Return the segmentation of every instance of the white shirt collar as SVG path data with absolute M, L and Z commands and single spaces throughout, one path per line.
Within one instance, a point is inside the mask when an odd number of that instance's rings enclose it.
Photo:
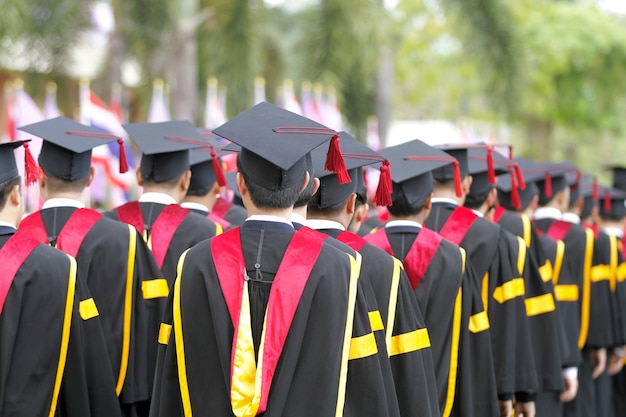
M 304 217 L 296 213 L 292 213 L 291 219 L 292 223 L 303 225 L 305 225 L 307 221 Z
M 385 228 L 390 227 L 402 227 L 400 226 L 409 227 L 415 227 L 422 228 L 422 226 L 419 222 L 408 220 L 392 220 L 387 222 L 384 226 Z
M 430 199 L 432 203 L 447 203 L 452 204 L 456 206 L 460 205 L 459 204 L 457 201 L 451 198 L 444 198 L 438 197 L 440 198 L 434 197 Z
M 184 208 L 192 210 L 194 209 L 209 213 L 209 211 L 208 207 L 202 204 L 195 202 L 183 202 L 179 205 Z
M 560 211 L 558 209 L 551 207 L 541 207 L 536 209 L 534 213 L 533 218 L 537 220 L 546 219 L 561 219 L 562 216 Z
M 2 221 L 0 221 L 0 227 L 9 227 L 13 229 L 16 229 L 15 225 L 8 222 Z
M 67 207 L 84 208 L 84 204 L 79 201 L 73 199 L 63 198 L 51 198 L 44 202 L 42 209 L 45 209 L 59 207 Z
M 281 217 L 270 215 L 252 215 L 245 220 L 248 221 L 260 221 L 269 222 L 284 223 L 292 227 L 293 227 L 293 224 L 289 221 Z
M 581 220 L 579 216 L 577 214 L 570 212 L 566 212 L 562 214 L 561 219 L 561 220 L 574 224 L 580 224 Z
M 345 230 L 344 226 L 337 222 L 332 220 L 320 219 L 307 219 L 305 225 L 310 228 L 317 230 L 324 229 L 338 229 L 343 231 Z
M 618 239 L 622 239 L 624 234 L 624 231 L 621 229 L 614 227 L 607 227 L 602 230 L 606 233 L 606 234 L 617 237 Z
M 140 196 L 138 201 L 141 202 L 152 203 L 156 203 L 166 205 L 175 204 L 178 202 L 171 196 L 163 193 L 155 192 L 147 192 Z
M 471 209 L 471 211 L 479 217 L 484 218 L 484 214 L 481 212 L 477 210 Z

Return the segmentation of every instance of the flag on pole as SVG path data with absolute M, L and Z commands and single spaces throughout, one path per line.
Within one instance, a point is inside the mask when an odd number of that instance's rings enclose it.
M 119 173 L 119 145 L 115 142 L 94 148 L 92 154 L 92 162 L 97 172 L 91 187 L 91 200 L 96 203 L 108 203 L 114 207 L 122 204 L 129 200 L 128 192 L 135 183 L 135 177 L 131 169 L 125 173 Z M 80 89 L 80 107 L 81 123 L 100 129 L 111 134 L 127 140 L 127 135 L 117 114 L 96 95 L 90 89 L 88 80 L 81 80 Z M 133 156 L 129 146 L 125 146 L 126 158 L 129 167 L 135 167 Z
M 342 116 L 338 106 L 336 94 L 335 89 L 331 87 L 328 91 L 326 97 L 323 101 L 323 118 L 324 122 L 323 124 L 337 131 L 343 130 Z
M 321 117 L 314 103 L 311 88 L 311 82 L 303 82 L 301 90 L 301 100 L 302 106 L 303 116 L 315 121 L 320 121 Z
M 24 90 L 24 85 L 23 80 L 19 79 L 14 82 L 15 89 L 14 94 L 13 121 L 15 128 L 39 122 L 45 119 L 44 114 L 31 97 Z M 26 210 L 30 212 L 38 210 L 41 206 L 42 202 L 40 197 L 39 188 L 36 186 L 24 187 L 24 198 Z M 13 140 L 23 140 L 30 139 L 29 145 L 29 149 L 35 161 L 37 161 L 40 153 L 43 140 L 24 131 L 17 130 Z M 16 149 L 15 154 L 19 173 L 23 179 L 25 179 L 24 166 L 24 148 L 20 147 Z
M 6 82 L 3 87 L 4 100 L 5 106 L 5 111 L 4 126 L 2 138 L 2 142 L 13 141 L 15 140 L 16 129 L 14 121 L 14 88 L 12 82 Z
M 222 98 L 218 89 L 218 82 L 216 78 L 212 77 L 207 80 L 207 87 L 205 109 L 205 127 L 209 129 L 214 129 L 224 124 L 227 120 L 223 105 L 223 101 L 225 101 L 225 93 L 224 91 Z
M 148 113 L 147 120 L 148 123 L 164 122 L 172 120 L 171 118 L 164 92 L 164 84 L 163 80 L 156 78 L 153 83 L 153 88 L 152 97 Z

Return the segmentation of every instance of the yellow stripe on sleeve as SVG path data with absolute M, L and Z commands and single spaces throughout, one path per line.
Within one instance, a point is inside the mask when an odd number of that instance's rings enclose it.
M 498 287 L 494 290 L 493 297 L 498 303 L 502 304 L 507 301 L 511 300 L 517 297 L 525 295 L 525 284 L 523 278 L 516 278 L 505 283 Z
M 355 337 L 351 339 L 350 344 L 349 360 L 359 359 L 374 355 L 378 353 L 378 350 L 375 337 L 373 333 L 369 333 L 359 337 Z
M 555 310 L 555 303 L 554 298 L 551 293 L 547 293 L 542 295 L 529 298 L 525 300 L 525 304 L 527 316 L 530 317 L 547 313 Z
M 473 333 L 478 333 L 489 329 L 490 327 L 488 315 L 485 311 L 483 311 L 470 316 L 469 325 L 469 331 Z
M 369 318 L 372 331 L 377 331 L 384 330 L 384 326 L 383 323 L 382 318 L 379 311 L 377 309 L 376 311 L 372 311 L 368 313 Z
M 411 332 L 398 335 L 392 337 L 391 348 L 389 352 L 390 356 L 398 355 L 408 353 L 427 348 L 431 346 L 429 335 L 426 328 L 422 328 Z
M 166 279 L 162 278 L 157 278 L 159 279 L 146 280 L 142 282 L 142 290 L 143 298 L 146 299 L 163 298 L 168 297 L 169 293 L 169 286 Z
M 161 323 L 159 330 L 158 337 L 158 342 L 159 344 L 168 345 L 172 329 L 172 325 L 165 323 Z

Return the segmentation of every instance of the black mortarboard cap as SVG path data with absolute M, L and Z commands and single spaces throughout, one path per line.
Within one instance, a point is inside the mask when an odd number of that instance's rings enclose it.
M 626 191 L 626 167 L 618 166 L 613 166 L 609 168 L 612 170 L 613 176 L 612 187 L 624 191 Z
M 377 153 L 358 141 L 348 133 L 340 131 L 339 135 L 346 167 L 351 180 L 350 183 L 341 184 L 335 174 L 326 170 L 325 166 L 326 152 L 324 148 L 320 147 L 312 151 L 311 155 L 315 176 L 320 179 L 320 187 L 309 202 L 320 208 L 325 208 L 332 207 L 346 200 L 349 196 L 357 191 L 358 180 L 360 175 L 362 178 L 362 172 L 359 168 L 377 163 L 383 162 L 384 157 Z M 390 184 L 388 187 L 388 195 L 391 191 Z M 390 197 L 387 205 L 390 203 Z
M 174 179 L 190 168 L 189 150 L 194 148 L 205 147 L 210 144 L 196 129 L 189 121 L 168 121 L 170 122 L 125 124 L 124 128 L 135 143 L 141 150 L 143 155 L 140 166 L 140 171 L 143 179 L 158 182 L 164 182 Z
M 440 149 L 457 160 L 458 164 L 458 169 L 461 179 L 469 174 L 469 166 L 467 146 L 461 145 L 439 145 L 435 147 Z M 449 181 L 455 178 L 455 170 L 457 165 L 446 165 L 432 171 L 432 175 L 436 181 L 444 182 Z
M 127 167 L 123 145 L 123 139 L 105 132 L 99 129 L 81 124 L 61 116 L 17 128 L 42 138 L 43 142 L 39 157 L 39 164 L 48 174 L 66 181 L 74 181 L 86 177 L 89 173 L 91 166 L 92 149 L 116 140 L 120 145 L 120 172 L 127 172 Z
M 390 162 L 391 174 L 395 190 L 401 190 L 409 203 L 414 204 L 432 193 L 433 187 L 433 176 L 432 171 L 439 169 L 448 165 L 452 167 L 453 177 L 457 186 L 457 190 L 460 195 L 460 173 L 458 169 L 458 160 L 441 150 L 431 146 L 417 139 L 402 144 L 382 149 L 380 153 Z
M 14 150 L 29 141 L 23 141 L 19 141 L 9 142 L 0 144 L 0 183 L 3 183 L 19 176 L 19 171 L 17 167 L 16 161 L 15 154 Z
M 607 218 L 620 219 L 626 216 L 626 192 L 618 189 L 602 187 L 600 191 L 603 201 L 599 208 L 599 213 L 601 217 Z
M 271 190 L 285 189 L 301 181 L 306 170 L 305 155 L 330 140 L 326 162 L 329 171 L 340 174 L 342 183 L 349 182 L 345 166 L 340 166 L 343 162 L 339 148 L 339 137 L 335 131 L 316 122 L 268 103 L 262 102 L 243 112 L 213 131 L 217 135 L 227 139 L 240 146 L 241 150 L 238 157 L 241 167 L 247 175 L 260 185 Z M 235 146 L 228 145 L 224 150 L 238 150 Z M 334 162 L 329 165 L 329 159 Z
M 192 192 L 207 193 L 213 186 L 217 182 L 220 187 L 227 185 L 227 181 L 225 177 L 219 160 L 221 148 L 227 144 L 208 129 L 199 128 L 198 131 L 208 143 L 207 146 L 196 148 L 190 150 L 190 161 L 191 179 L 188 192 Z
M 539 190 L 535 183 L 536 181 L 545 179 L 546 170 L 542 168 L 537 164 L 529 160 L 522 158 L 517 158 L 512 161 L 514 164 L 514 170 L 509 165 L 509 173 L 498 176 L 496 186 L 498 190 L 498 195 L 499 203 L 507 209 L 516 211 L 527 207 L 535 196 L 539 194 Z
M 473 179 L 470 191 L 471 195 L 479 196 L 484 194 L 496 186 L 496 176 L 506 174 L 510 168 L 514 168 L 514 163 L 488 145 L 481 146 L 474 146 L 468 147 L 468 170 Z

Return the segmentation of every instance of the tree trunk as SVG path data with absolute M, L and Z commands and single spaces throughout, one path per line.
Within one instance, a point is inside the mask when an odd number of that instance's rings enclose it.
M 380 140 L 382 146 L 386 146 L 386 136 L 391 123 L 394 67 L 393 62 L 393 53 L 391 45 L 384 45 L 381 47 L 377 81 L 377 87 L 375 109 L 378 120 L 378 127 Z
M 554 147 L 554 126 L 552 122 L 547 120 L 532 118 L 527 122 L 527 146 L 525 147 L 530 158 L 536 161 L 548 161 L 551 159 Z
M 170 63 L 173 75 L 173 86 L 174 115 L 176 120 L 188 120 L 196 124 L 198 116 L 198 81 L 197 44 L 196 33 L 198 10 L 198 0 L 180 0 L 176 39 L 174 47 L 174 58 Z

